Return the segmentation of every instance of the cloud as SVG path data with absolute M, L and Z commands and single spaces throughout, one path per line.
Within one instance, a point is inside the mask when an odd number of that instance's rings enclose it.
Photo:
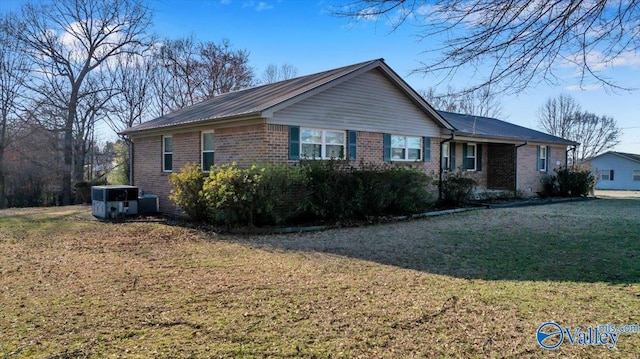
M 607 56 L 601 52 L 597 51 L 590 51 L 585 54 L 579 53 L 569 56 L 567 61 L 564 64 L 565 67 L 573 67 L 575 66 L 580 67 L 584 64 L 588 65 L 592 71 L 597 71 L 608 70 L 617 67 L 633 67 L 640 66 L 640 54 L 632 50 L 628 50 L 620 53 L 617 56 L 613 57 L 611 55 Z
M 356 18 L 359 22 L 361 20 L 368 21 L 376 21 L 378 18 L 378 14 L 376 13 L 374 8 L 370 7 L 362 10 L 358 12 Z
M 261 1 L 260 1 L 256 7 L 256 11 L 260 11 L 272 9 L 273 7 L 273 5 L 271 5 L 265 2 Z
M 585 85 L 573 85 L 567 86 L 566 85 L 565 90 L 570 91 L 593 91 L 603 89 L 603 85 L 601 84 L 587 84 Z
M 260 1 L 256 3 L 256 1 L 252 0 L 248 0 L 243 3 L 242 7 L 245 8 L 253 8 L 257 11 L 261 11 L 273 9 L 273 5 L 272 5 L 265 1 Z

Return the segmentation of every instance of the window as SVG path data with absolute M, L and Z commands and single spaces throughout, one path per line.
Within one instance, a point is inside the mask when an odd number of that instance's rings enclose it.
M 204 172 L 209 172 L 211 167 L 214 163 L 214 132 L 203 132 L 201 141 L 202 147 L 202 155 L 201 162 L 202 168 Z
M 476 171 L 477 167 L 477 145 L 475 144 L 470 143 L 466 145 L 465 162 L 465 169 L 468 171 Z
M 539 171 L 547 171 L 548 165 L 548 158 L 547 147 L 545 146 L 539 146 L 538 149 L 538 153 Z
M 162 149 L 163 153 L 162 168 L 164 172 L 172 172 L 173 143 L 171 136 L 163 136 Z
M 391 160 L 402 161 L 402 160 L 411 161 L 418 161 L 422 159 L 422 141 L 421 137 L 405 136 L 399 136 L 391 135 Z
M 445 171 L 449 170 L 450 166 L 450 150 L 449 143 L 443 143 L 442 146 L 442 167 Z
M 635 181 L 640 181 L 640 170 L 633 170 L 632 173 L 632 180 Z
M 345 152 L 345 131 L 337 131 L 314 129 L 301 129 L 300 134 L 301 158 L 312 159 L 343 159 Z
M 604 181 L 613 181 L 614 179 L 614 171 L 612 170 L 601 170 L 601 180 Z

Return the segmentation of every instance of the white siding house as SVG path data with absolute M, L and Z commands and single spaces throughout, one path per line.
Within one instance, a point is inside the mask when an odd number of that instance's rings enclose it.
M 640 154 L 633 154 L 610 151 L 592 158 L 589 162 L 591 167 L 594 171 L 596 176 L 596 189 L 605 190 L 640 190 Z

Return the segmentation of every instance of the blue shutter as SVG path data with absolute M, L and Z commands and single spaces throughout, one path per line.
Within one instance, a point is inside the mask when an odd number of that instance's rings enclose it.
M 296 126 L 289 126 L 289 160 L 300 160 L 300 127 Z
M 482 146 L 481 144 L 477 144 L 476 147 L 476 158 L 477 162 L 476 169 L 478 171 L 482 171 Z
M 356 160 L 357 154 L 357 132 L 355 131 L 349 131 L 347 132 L 348 136 L 348 156 L 349 160 Z
M 456 143 L 452 142 L 450 142 L 450 171 L 456 171 Z
M 383 134 L 383 160 L 386 161 L 390 161 L 391 157 L 391 135 L 389 134 Z
M 542 148 L 538 145 L 537 147 L 536 145 L 536 156 L 535 154 L 536 162 L 536 170 L 539 171 L 542 169 L 542 162 L 540 156 L 540 148 Z
M 423 156 L 425 162 L 429 162 L 431 158 L 431 141 L 430 137 L 425 137 L 423 138 L 424 152 Z
M 467 143 L 463 143 L 462 152 L 462 170 L 466 170 L 467 168 L 467 160 L 468 162 L 467 153 Z
M 610 170 L 610 181 L 613 181 L 614 179 L 614 170 Z

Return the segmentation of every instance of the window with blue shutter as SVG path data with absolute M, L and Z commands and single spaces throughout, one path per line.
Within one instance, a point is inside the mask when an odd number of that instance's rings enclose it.
M 289 160 L 300 160 L 300 127 L 296 126 L 289 126 Z

